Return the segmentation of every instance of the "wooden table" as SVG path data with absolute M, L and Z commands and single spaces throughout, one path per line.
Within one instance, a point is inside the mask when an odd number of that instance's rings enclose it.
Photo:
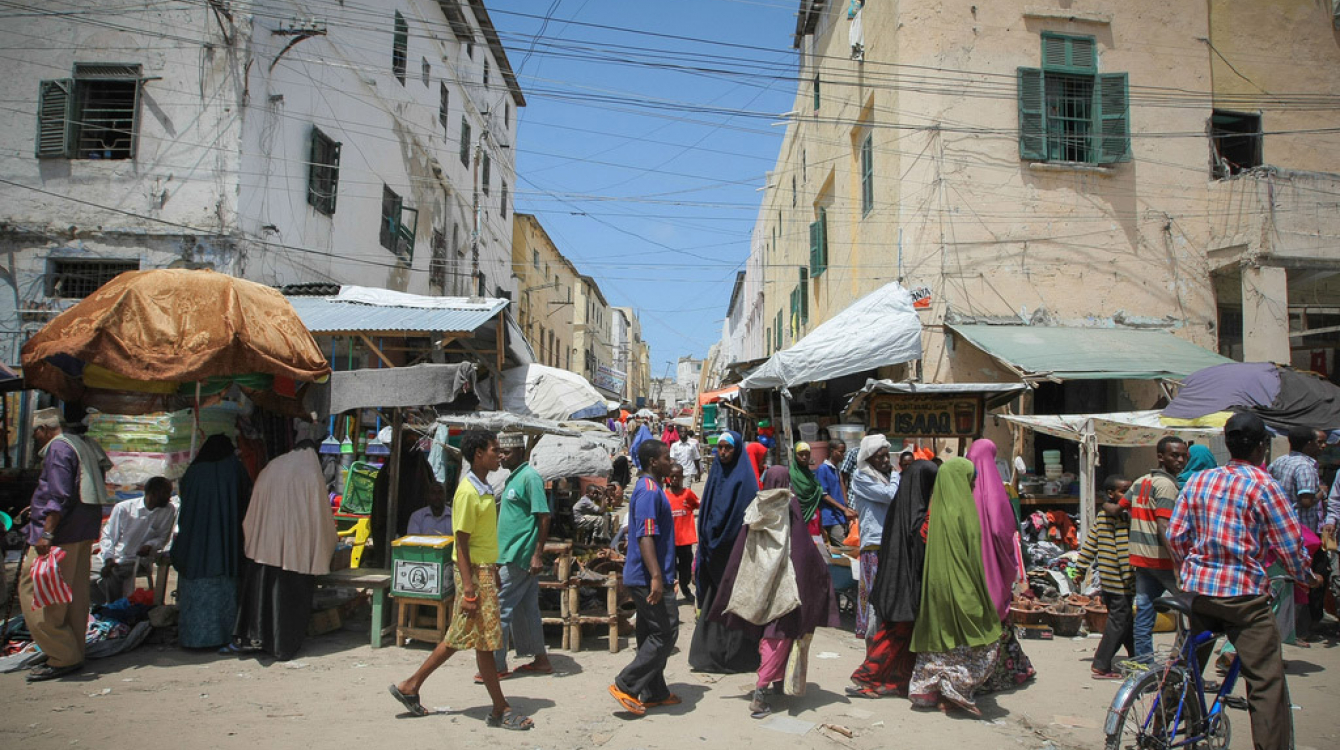
M 382 648 L 382 641 L 389 631 L 394 631 L 394 626 L 384 627 L 384 613 L 388 591 L 391 586 L 392 577 L 390 569 L 350 568 L 317 576 L 317 585 L 348 587 L 368 589 L 372 590 L 371 648 Z

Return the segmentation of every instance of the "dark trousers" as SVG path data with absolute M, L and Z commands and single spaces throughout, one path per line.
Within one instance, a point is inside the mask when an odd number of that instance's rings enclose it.
M 691 589 L 691 583 L 693 575 L 694 550 L 692 545 L 676 545 L 676 575 L 680 592 L 686 599 L 693 600 L 693 595 Z
M 1320 587 L 1309 589 L 1307 603 L 1296 608 L 1296 633 L 1301 637 L 1310 639 L 1317 636 L 1319 627 L 1325 614 L 1324 605 L 1326 594 L 1330 587 L 1330 572 L 1327 554 L 1324 549 L 1319 549 L 1313 559 L 1311 568 L 1314 572 L 1323 577 L 1324 582 Z
M 1111 673 L 1113 660 L 1118 649 L 1124 646 L 1128 656 L 1135 656 L 1133 621 L 1133 595 L 1122 594 L 1102 591 L 1102 599 L 1108 611 L 1106 626 L 1092 663 L 1092 670 Z
M 1194 632 L 1207 629 L 1225 632 L 1237 651 L 1245 684 L 1254 746 L 1260 750 L 1287 750 L 1293 747 L 1293 728 L 1290 703 L 1281 652 L 1281 640 L 1267 596 L 1208 597 L 1196 595 L 1192 604 L 1192 627 Z
M 646 601 L 651 589 L 644 586 L 631 586 L 627 588 L 636 606 L 636 635 L 637 649 L 633 661 L 616 677 L 615 684 L 622 691 L 645 703 L 663 700 L 669 697 L 670 692 L 664 678 L 664 670 L 669 657 L 676 644 L 678 632 L 678 609 L 673 596 L 664 596 L 659 604 L 651 605 Z

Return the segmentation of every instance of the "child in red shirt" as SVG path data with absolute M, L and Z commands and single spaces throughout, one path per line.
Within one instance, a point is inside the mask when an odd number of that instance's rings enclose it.
M 693 602 L 693 596 L 690 589 L 694 556 L 693 548 L 697 540 L 694 512 L 699 506 L 699 499 L 692 489 L 683 485 L 684 476 L 683 469 L 679 464 L 672 464 L 667 484 L 664 491 L 671 507 L 674 520 L 674 536 L 676 547 L 676 559 L 677 577 L 681 595 Z

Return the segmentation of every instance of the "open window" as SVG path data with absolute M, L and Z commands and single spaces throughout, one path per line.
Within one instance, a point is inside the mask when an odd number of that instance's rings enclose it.
M 1262 118 L 1260 113 L 1235 112 L 1215 109 L 1211 115 L 1210 126 L 1213 165 L 1212 172 L 1215 179 L 1222 179 L 1263 164 L 1263 143 Z
M 55 158 L 105 160 L 134 159 L 138 121 L 138 97 L 143 81 L 140 64 L 106 63 L 75 63 L 72 78 L 41 81 L 39 85 L 38 120 L 36 154 L 37 158 Z

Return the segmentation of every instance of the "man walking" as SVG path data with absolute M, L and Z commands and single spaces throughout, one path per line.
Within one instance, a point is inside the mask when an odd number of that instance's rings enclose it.
M 672 461 L 682 467 L 684 486 L 691 486 L 701 472 L 701 457 L 696 441 L 692 441 L 690 431 L 686 429 L 680 432 L 679 440 L 670 448 L 670 457 Z
M 492 711 L 487 720 L 488 726 L 514 730 L 527 730 L 533 727 L 533 721 L 511 709 L 502 693 L 495 664 L 494 651 L 503 647 L 499 608 L 497 513 L 493 491 L 484 478 L 501 465 L 498 442 L 493 432 L 473 429 L 462 434 L 460 451 L 470 467 L 458 485 L 453 504 L 456 563 L 453 573 L 456 593 L 451 623 L 444 641 L 435 648 L 411 677 L 388 688 L 391 693 L 414 717 L 428 715 L 420 700 L 420 689 L 428 677 L 459 650 L 474 650 L 480 677 L 492 701 Z
M 1285 496 L 1291 503 L 1301 525 L 1320 537 L 1324 525 L 1325 493 L 1320 481 L 1317 458 L 1324 446 L 1325 434 L 1307 426 L 1294 426 L 1287 432 L 1291 452 L 1274 460 L 1268 467 L 1268 472 L 1279 484 Z M 1324 600 L 1326 590 L 1324 586 L 1310 591 L 1307 606 L 1297 609 L 1296 618 L 1299 640 L 1309 644 L 1318 640 L 1314 631 L 1324 615 Z M 1325 570 L 1326 552 L 1319 548 L 1313 559 L 1313 569 Z
M 1272 547 L 1290 576 L 1315 588 L 1322 580 L 1308 569 L 1310 558 L 1303 546 L 1301 526 L 1290 502 L 1262 466 L 1269 437 L 1264 422 L 1255 414 L 1239 413 L 1230 418 L 1224 428 L 1225 441 L 1232 459 L 1226 466 L 1200 472 L 1190 479 L 1172 516 L 1166 538 L 1180 562 L 1182 588 L 1192 596 L 1193 630 L 1224 630 L 1237 651 L 1245 680 L 1254 747 L 1267 750 L 1293 748 L 1293 727 L 1279 634 L 1270 608 L 1269 579 L 1262 560 Z
M 847 502 L 837 467 L 843 463 L 846 451 L 845 443 L 839 440 L 831 440 L 827 442 L 828 456 L 814 472 L 815 476 L 827 497 L 821 507 L 821 523 L 832 543 L 836 545 L 843 544 L 849 532 L 848 524 L 858 516 Z
M 101 505 L 107 503 L 100 452 L 80 437 L 64 434 L 61 418 L 55 407 L 35 411 L 32 424 L 35 446 L 42 463 L 37 487 L 30 501 L 30 520 L 26 532 L 29 547 L 19 579 L 19 596 L 25 620 L 33 638 L 48 660 L 30 671 L 28 682 L 51 680 L 78 671 L 83 663 L 90 604 L 91 555 L 93 543 L 99 536 Z M 45 602 L 39 608 L 31 569 L 38 558 L 55 555 L 61 580 L 71 589 L 71 599 L 66 602 Z
M 493 653 L 500 680 L 511 676 L 507 662 L 507 646 L 510 640 L 518 656 L 534 655 L 534 660 L 517 668 L 516 672 L 551 674 L 553 670 L 546 653 L 539 601 L 539 575 L 544 566 L 543 549 L 548 535 L 551 515 L 542 477 L 526 460 L 525 435 L 518 433 L 500 435 L 499 443 L 503 451 L 502 466 L 511 472 L 503 491 L 499 512 L 499 570 L 501 579 L 500 606 L 502 633 L 502 647 Z
M 639 448 L 638 458 L 643 470 L 636 483 L 629 506 L 628 529 L 630 540 L 623 573 L 624 583 L 636 606 L 636 631 L 637 651 L 633 660 L 616 678 L 608 691 L 628 712 L 636 716 L 644 715 L 648 707 L 679 704 L 680 698 L 671 693 L 664 679 L 665 666 L 677 640 L 678 628 L 678 609 L 673 596 L 666 596 L 666 592 L 673 592 L 675 580 L 675 542 L 672 509 L 661 486 L 672 465 L 667 446 L 659 440 L 647 440 Z
M 1129 511 L 1129 560 L 1135 575 L 1135 595 L 1136 613 L 1133 626 L 1136 657 L 1153 654 L 1153 631 L 1156 620 L 1153 600 L 1166 592 L 1179 593 L 1174 562 L 1166 542 L 1166 532 L 1178 495 L 1176 477 L 1185 466 L 1189 456 L 1186 441 L 1174 436 L 1166 436 L 1156 444 L 1158 467 L 1135 481 L 1119 506 Z

